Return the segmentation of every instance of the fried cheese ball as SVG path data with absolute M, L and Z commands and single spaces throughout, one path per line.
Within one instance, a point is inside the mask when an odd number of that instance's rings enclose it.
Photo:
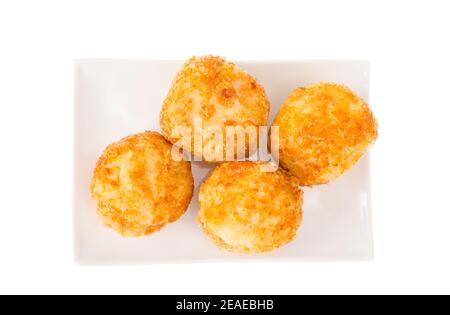
M 178 73 L 164 102 L 160 116 L 160 123 L 163 134 L 169 141 L 181 147 L 208 162 L 218 162 L 225 161 L 227 157 L 237 157 L 237 141 L 226 134 L 226 126 L 254 127 L 257 132 L 259 126 L 267 126 L 270 106 L 268 98 L 263 88 L 256 79 L 233 63 L 217 56 L 205 56 L 190 58 Z M 245 142 L 244 155 L 248 156 L 256 151 L 258 143 L 250 137 L 246 137 Z M 183 137 L 182 126 L 190 132 L 191 137 Z M 194 134 L 197 138 L 198 145 L 194 145 Z
M 274 168 L 270 163 L 248 162 L 229 162 L 219 165 L 209 176 L 201 186 L 199 197 L 199 209 L 198 220 L 204 231 L 219 247 L 232 252 L 253 253 L 259 253 L 271 251 L 286 244 L 294 239 L 301 224 L 302 217 L 303 194 L 297 179 L 283 170 Z
M 282 167 L 298 177 L 303 186 L 309 186 L 326 183 L 338 177 L 353 166 L 365 153 L 369 146 L 377 139 L 377 123 L 368 105 L 348 88 L 342 85 L 327 83 L 318 83 L 303 88 L 299 88 L 293 91 L 286 100 L 276 117 L 273 125 L 279 127 L 279 156 L 274 152 L 272 152 L 279 160 Z
M 171 150 L 173 146 L 158 133 L 154 132 L 146 132 L 130 136 L 108 146 L 99 159 L 95 168 L 91 184 L 91 195 L 97 206 L 97 213 L 105 225 L 115 230 L 123 236 L 135 237 L 147 235 L 159 230 L 167 224 L 176 221 L 187 209 L 192 197 L 194 186 L 190 163 L 185 161 L 176 162 L 172 159 Z

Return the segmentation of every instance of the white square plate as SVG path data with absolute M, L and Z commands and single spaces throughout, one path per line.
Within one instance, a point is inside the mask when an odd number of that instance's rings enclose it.
M 117 233 L 104 227 L 97 217 L 89 195 L 89 182 L 97 159 L 107 145 L 128 135 L 146 130 L 159 130 L 159 112 L 172 80 L 183 62 L 179 61 L 83 60 L 75 61 L 75 150 L 74 195 L 75 251 L 76 260 L 83 264 L 122 264 L 182 262 L 296 260 L 370 260 L 373 256 L 370 193 L 370 164 L 368 155 L 342 177 L 327 185 L 305 189 L 304 220 L 296 240 L 284 247 L 268 254 L 246 255 L 226 252 L 219 249 L 205 236 L 196 222 L 198 199 L 194 198 L 188 211 L 180 220 L 149 236 L 136 239 L 120 237 Z M 345 84 L 367 101 L 369 94 L 369 63 L 364 61 L 251 61 L 236 63 L 256 77 L 265 88 L 271 102 L 271 120 L 290 92 L 296 87 L 320 81 L 327 81 Z M 193 164 L 197 195 L 202 180 L 211 168 Z

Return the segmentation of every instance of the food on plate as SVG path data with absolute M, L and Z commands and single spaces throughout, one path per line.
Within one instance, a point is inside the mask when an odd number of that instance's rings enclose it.
M 302 215 L 303 193 L 296 178 L 268 163 L 254 162 L 227 162 L 220 165 L 211 172 L 200 188 L 198 220 L 204 231 L 219 247 L 233 252 L 254 253 L 268 252 L 284 245 L 294 239 L 302 221 Z
M 345 86 L 331 83 L 318 83 L 294 90 L 288 97 L 275 119 L 273 125 L 279 127 L 279 144 L 276 156 L 282 167 L 298 177 L 302 185 L 307 186 L 327 183 L 338 177 L 353 166 L 365 153 L 377 137 L 377 123 L 367 103 L 360 98 Z
M 192 197 L 194 185 L 190 162 L 184 161 L 176 161 L 171 157 L 172 145 L 157 132 L 146 132 L 130 136 L 108 146 L 99 159 L 95 168 L 91 184 L 91 195 L 97 206 L 97 212 L 104 224 L 124 236 L 136 237 L 150 234 L 159 230 L 169 223 L 177 220 L 187 209 Z
M 264 89 L 255 78 L 234 64 L 220 57 L 212 56 L 204 56 L 202 57 L 193 57 L 186 62 L 176 76 L 165 101 L 160 116 L 160 123 L 163 134 L 169 141 L 187 150 L 191 153 L 205 161 L 212 162 L 219 162 L 238 157 L 244 157 L 237 153 L 242 152 L 247 156 L 255 152 L 258 145 L 257 136 L 245 136 L 245 144 L 240 152 L 237 147 L 238 140 L 230 133 L 226 133 L 226 126 L 243 128 L 235 132 L 239 133 L 246 128 L 251 128 L 258 133 L 258 126 L 267 126 L 270 106 L 269 101 Z M 190 132 L 190 137 L 186 135 L 186 129 Z M 247 134 L 254 135 L 254 133 L 248 132 Z

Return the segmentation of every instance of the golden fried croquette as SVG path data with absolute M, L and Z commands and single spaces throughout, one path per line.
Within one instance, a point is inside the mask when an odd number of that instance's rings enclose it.
M 328 83 L 320 83 L 297 89 L 288 97 L 274 121 L 273 125 L 279 127 L 279 159 L 281 166 L 299 178 L 302 185 L 308 186 L 327 183 L 336 178 L 352 167 L 364 154 L 368 148 L 377 139 L 377 123 L 368 105 L 345 86 Z
M 270 163 L 248 162 L 229 162 L 219 165 L 209 176 L 201 186 L 199 197 L 199 209 L 198 220 L 205 232 L 219 247 L 233 252 L 258 253 L 270 251 L 283 245 L 293 240 L 302 221 L 302 214 L 303 194 L 297 179 L 281 169 L 276 170 Z M 272 172 L 266 172 L 269 167 Z
M 91 184 L 91 195 L 97 206 L 97 212 L 105 225 L 115 230 L 124 236 L 136 237 L 150 234 L 159 230 L 167 224 L 176 220 L 185 213 L 192 198 L 194 186 L 190 163 L 185 161 L 176 162 L 172 158 L 171 151 L 172 145 L 156 132 L 146 132 L 130 136 L 108 146 L 99 159 L 95 168 Z
M 220 57 L 210 56 L 190 58 L 178 73 L 164 102 L 160 117 L 160 123 L 163 135 L 171 142 L 188 150 L 196 156 L 201 158 L 205 161 L 213 162 L 224 161 L 227 156 L 236 158 L 236 145 L 229 143 L 228 147 L 235 151 L 226 151 L 226 126 L 254 127 L 267 126 L 269 111 L 270 107 L 268 98 L 263 88 L 254 77 L 230 62 Z M 194 145 L 193 139 L 194 133 L 199 134 L 194 130 L 194 126 L 199 126 L 203 128 L 203 134 L 198 137 L 201 141 L 200 145 Z M 245 154 L 248 155 L 255 152 L 249 152 L 253 146 L 257 147 L 257 141 L 250 142 L 248 136 L 245 143 Z M 181 126 L 190 130 L 192 137 L 191 141 L 187 138 L 183 137 L 179 131 Z M 217 133 L 222 134 L 219 142 L 222 147 L 217 144 Z M 216 149 L 219 153 L 220 160 L 214 154 Z

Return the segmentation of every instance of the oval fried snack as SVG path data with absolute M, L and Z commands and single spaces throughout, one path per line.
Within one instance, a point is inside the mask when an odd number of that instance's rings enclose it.
M 230 162 L 219 165 L 209 176 L 201 186 L 199 198 L 199 208 L 198 221 L 207 235 L 220 247 L 229 251 L 247 253 L 258 253 L 271 251 L 293 240 L 302 221 L 302 215 L 303 193 L 296 178 L 286 172 L 267 163 L 247 162 Z
M 227 156 L 232 158 L 237 156 L 237 145 L 228 140 L 228 146 L 233 151 L 227 150 L 226 126 L 255 127 L 256 132 L 258 126 L 267 126 L 270 106 L 268 98 L 263 88 L 255 78 L 234 64 L 220 57 L 212 56 L 190 58 L 178 73 L 164 102 L 160 117 L 160 123 L 163 135 L 172 143 L 184 148 L 190 152 L 208 162 L 218 162 L 225 161 Z M 257 140 L 248 140 L 252 137 L 245 137 L 245 156 L 254 153 L 258 145 Z M 190 132 L 191 137 L 183 137 L 180 127 Z M 198 138 L 200 145 L 194 145 L 194 133 Z M 204 129 L 198 133 L 194 125 Z M 214 152 L 219 152 L 218 157 Z M 229 140 L 237 139 L 234 137 Z
M 91 184 L 91 195 L 97 206 L 97 212 L 105 225 L 115 230 L 124 236 L 138 237 L 158 231 L 168 223 L 176 221 L 187 209 L 192 198 L 194 186 L 190 163 L 185 161 L 175 162 L 171 156 L 172 145 L 159 134 L 155 132 L 145 132 L 130 136 L 108 146 L 99 159 L 95 168 Z
M 368 148 L 377 139 L 377 123 L 368 105 L 348 88 L 342 85 L 327 83 L 321 83 L 294 90 L 288 97 L 274 121 L 273 125 L 279 127 L 279 154 L 278 158 L 281 166 L 299 178 L 302 186 L 308 186 L 327 183 L 341 175 L 350 168 L 364 155 Z

